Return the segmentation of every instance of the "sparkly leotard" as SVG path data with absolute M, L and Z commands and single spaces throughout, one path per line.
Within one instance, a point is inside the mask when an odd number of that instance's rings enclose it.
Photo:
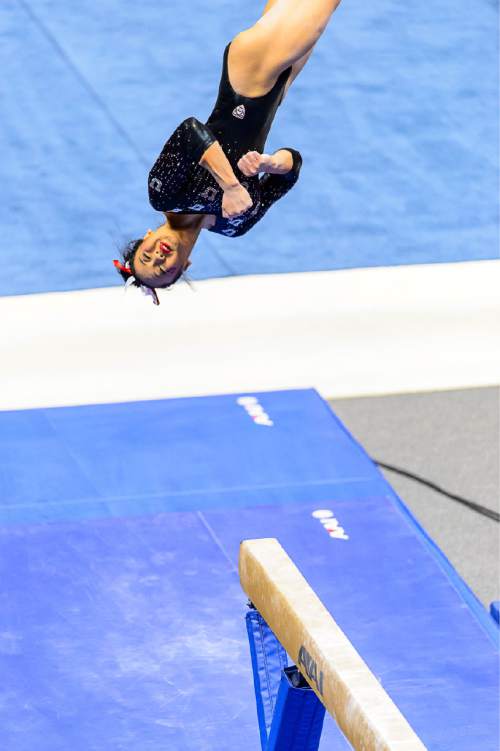
M 229 43 L 224 52 L 222 75 L 216 104 L 205 125 L 193 117 L 187 119 L 178 126 L 163 148 L 148 177 L 149 199 L 154 209 L 164 212 L 214 214 L 216 218 L 215 225 L 208 230 L 230 237 L 242 236 L 261 219 L 273 203 L 287 193 L 297 181 L 302 163 L 300 152 L 284 146 L 292 155 L 294 167 L 285 175 L 267 174 L 251 177 L 244 176 L 238 168 L 237 163 L 243 154 L 253 150 L 263 153 L 268 133 L 281 100 L 291 67 L 282 72 L 272 89 L 266 95 L 258 97 L 245 97 L 236 93 L 230 83 L 228 73 Z M 204 152 L 215 141 L 219 142 L 239 181 L 248 191 L 254 204 L 245 214 L 233 219 L 227 219 L 222 216 L 223 191 L 209 172 L 198 164 Z

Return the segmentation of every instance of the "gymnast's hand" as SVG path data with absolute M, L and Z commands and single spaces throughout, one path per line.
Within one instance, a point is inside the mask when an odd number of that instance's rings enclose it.
M 272 158 L 271 155 L 265 154 L 261 154 L 255 151 L 250 151 L 242 157 L 238 162 L 238 168 L 244 175 L 248 177 L 257 175 L 260 172 L 266 172 Z
M 222 204 L 222 216 L 225 218 L 234 218 L 246 212 L 253 204 L 252 200 L 248 192 L 240 183 L 236 183 L 235 185 L 224 190 Z

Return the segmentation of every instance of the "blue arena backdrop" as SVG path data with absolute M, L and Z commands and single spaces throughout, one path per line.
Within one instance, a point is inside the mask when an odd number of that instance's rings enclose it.
M 478 0 L 472 14 L 467 0 L 438 0 L 409 4 L 386 0 L 373 5 L 344 1 L 307 66 L 293 86 L 276 119 L 268 144 L 270 150 L 289 144 L 303 152 L 304 166 L 298 186 L 248 236 L 234 241 L 204 232 L 195 253 L 193 278 L 494 258 L 498 254 L 497 171 L 498 80 L 496 3 Z M 216 9 L 202 0 L 183 3 L 76 0 L 69 5 L 61 0 L 8 0 L 0 5 L 0 56 L 4 85 L 0 131 L 2 198 L 0 205 L 3 258 L 0 295 L 108 286 L 119 282 L 111 263 L 119 245 L 140 235 L 162 217 L 147 205 L 147 172 L 174 127 L 189 114 L 206 120 L 216 97 L 224 46 L 236 33 L 254 23 L 265 1 L 218 0 Z

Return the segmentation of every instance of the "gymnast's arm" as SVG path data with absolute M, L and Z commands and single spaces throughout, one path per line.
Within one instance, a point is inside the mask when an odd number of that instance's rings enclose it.
M 216 140 L 215 136 L 209 128 L 194 117 L 190 117 L 183 121 L 176 129 L 165 144 L 148 176 L 149 200 L 155 210 L 163 211 L 172 209 L 182 197 L 185 186 L 193 167 L 197 165 L 205 152 Z
M 204 153 L 199 164 L 209 171 L 224 192 L 222 207 L 222 212 L 223 216 L 229 218 L 237 216 L 243 213 L 252 206 L 252 201 L 247 191 L 239 182 L 224 152 L 219 143 L 216 140 Z
M 287 174 L 294 168 L 294 160 L 291 151 L 287 149 L 280 149 L 270 156 L 269 160 L 262 171 L 263 171 L 269 174 Z
M 269 191 L 274 192 L 277 198 L 281 198 L 298 180 L 302 166 L 302 157 L 299 151 L 290 147 L 284 147 L 273 154 L 270 160 L 275 160 L 276 164 L 269 166 L 263 170 L 265 173 L 261 179 L 261 187 L 264 188 L 264 192 Z
M 260 200 L 250 215 L 250 219 L 244 222 L 237 230 L 234 236 L 241 236 L 247 233 L 266 213 L 271 206 L 288 193 L 298 180 L 302 164 L 301 153 L 289 147 L 279 150 L 272 155 L 269 163 L 261 168 L 265 173 L 260 180 Z
M 247 152 L 238 162 L 238 167 L 245 176 L 254 176 L 259 173 L 278 174 L 282 175 L 290 172 L 294 167 L 294 160 L 292 152 L 288 149 L 281 149 L 272 154 L 261 154 L 256 151 Z
M 161 153 L 149 174 L 148 182 L 150 204 L 158 211 L 169 210 L 182 199 L 185 184 L 189 178 L 190 169 L 197 164 L 208 170 L 212 175 L 224 192 L 222 206 L 223 216 L 230 218 L 243 213 L 252 206 L 252 201 L 247 191 L 238 181 L 226 156 L 211 129 L 194 117 L 190 117 L 180 124 L 164 146 Z

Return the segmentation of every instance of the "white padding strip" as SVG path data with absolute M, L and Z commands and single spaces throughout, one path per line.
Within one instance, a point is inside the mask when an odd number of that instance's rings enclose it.
M 0 298 L 1 331 L 0 409 L 121 401 L 292 388 L 316 387 L 326 398 L 484 386 L 500 383 L 500 260 L 465 263 L 242 277 L 197 282 L 195 294 L 184 283 L 162 295 L 159 309 L 133 288 L 126 295 L 120 287 L 74 292 Z

